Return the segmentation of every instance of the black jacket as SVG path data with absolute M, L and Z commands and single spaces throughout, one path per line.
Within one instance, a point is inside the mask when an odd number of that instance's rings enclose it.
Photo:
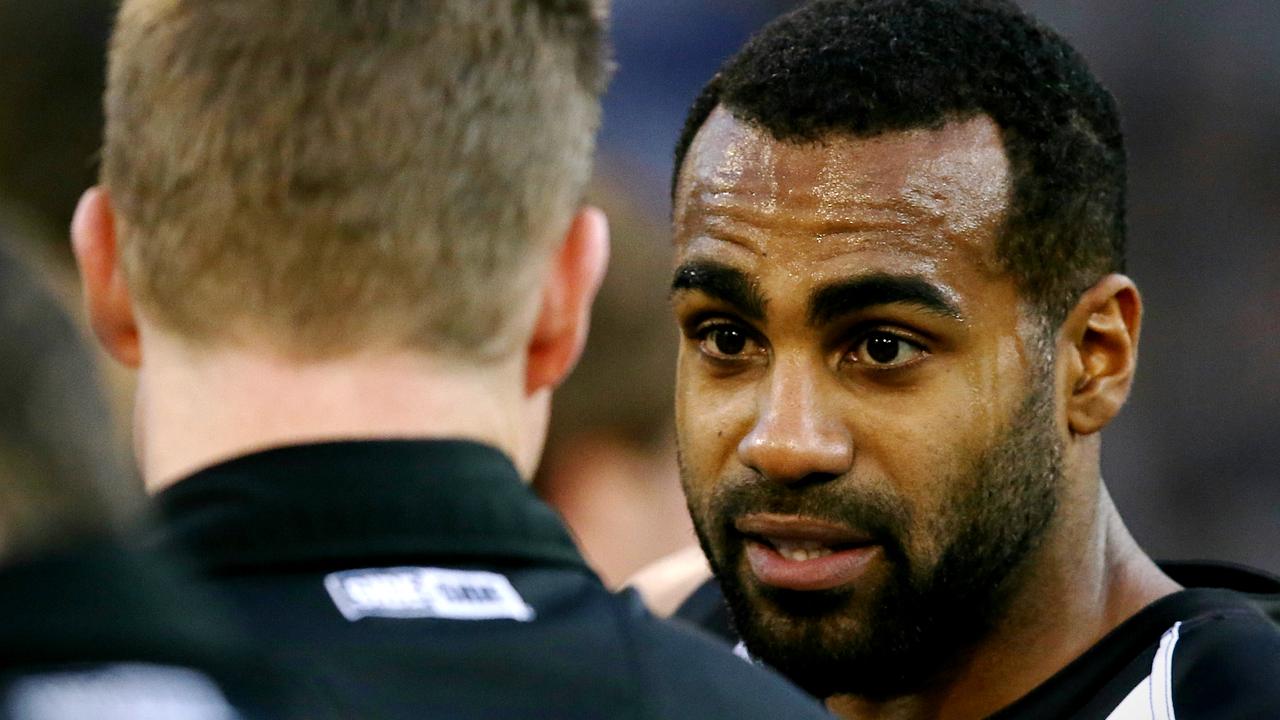
M 0 717 L 6 720 L 40 720 L 140 718 L 175 720 L 223 720 L 259 718 L 303 717 L 300 698 L 289 697 L 279 674 L 256 664 L 231 623 L 205 599 L 182 589 L 181 575 L 155 558 L 136 557 L 105 541 L 39 559 L 20 561 L 0 571 Z
M 187 554 L 219 593 L 233 604 L 251 632 L 277 661 L 306 673 L 340 718 L 825 718 L 819 706 L 779 678 L 746 664 L 712 639 L 651 617 L 633 594 L 611 595 L 585 564 L 559 519 L 524 486 L 510 461 L 494 449 L 467 442 L 379 441 L 318 444 L 266 451 L 226 462 L 180 482 L 157 497 L 163 525 L 159 545 Z

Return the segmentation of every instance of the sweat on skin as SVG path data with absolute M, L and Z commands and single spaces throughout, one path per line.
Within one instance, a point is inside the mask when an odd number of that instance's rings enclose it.
M 1147 603 L 1176 589 L 1137 548 L 1116 514 L 1098 474 L 1098 432 L 1122 405 L 1132 378 L 1141 305 L 1131 280 L 1110 274 L 1088 291 L 1056 333 L 1046 333 L 994 251 L 1009 196 L 1009 167 L 999 128 L 985 116 L 867 138 L 833 136 L 814 143 L 780 142 L 721 107 L 702 126 L 682 168 L 675 206 L 676 260 L 672 302 L 682 333 L 676 400 L 683 479 L 700 537 L 725 590 L 749 648 L 852 717 L 981 717 L 1023 695 Z M 1027 659 L 1025 647 L 1049 648 Z

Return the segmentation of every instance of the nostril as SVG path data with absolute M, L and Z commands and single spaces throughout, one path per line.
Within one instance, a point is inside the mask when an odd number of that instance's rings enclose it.
M 819 485 L 836 480 L 840 476 L 833 473 L 813 472 L 806 474 L 797 480 L 787 483 L 793 487 L 800 488 Z
M 743 464 L 759 473 L 764 478 L 778 483 L 808 485 L 821 484 L 843 475 L 849 471 L 853 461 L 852 443 L 848 435 L 805 433 L 799 436 L 781 437 L 777 434 L 753 433 L 743 439 L 738 448 L 739 459 Z

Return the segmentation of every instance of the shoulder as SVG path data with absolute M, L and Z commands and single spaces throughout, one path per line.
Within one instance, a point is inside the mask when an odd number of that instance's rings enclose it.
M 806 695 L 775 673 L 736 656 L 728 645 L 678 621 L 661 620 L 651 615 L 631 593 L 624 593 L 618 600 L 626 604 L 626 624 L 642 675 L 655 691 L 651 696 L 656 717 L 710 717 L 731 714 L 736 718 L 825 718 L 829 717 L 816 700 Z
M 98 717 L 162 717 L 175 720 L 296 717 L 288 708 L 303 707 L 302 685 L 282 667 L 266 663 L 219 601 L 198 590 L 173 559 L 126 551 L 110 542 L 100 540 L 0 569 L 0 608 L 10 620 L 0 626 L 0 718 Z
M 51 668 L 0 678 L 5 703 L 0 718 L 19 720 L 35 720 L 58 717 L 162 717 L 174 720 L 237 720 L 250 717 L 233 708 L 217 682 L 201 671 L 185 667 L 135 663 L 105 663 L 94 665 L 77 664 L 63 669 Z
M 1280 628 L 1242 600 L 1238 606 L 1229 606 L 1179 623 L 1165 634 L 1161 644 L 1169 648 L 1167 660 L 1172 704 L 1176 717 L 1191 720 L 1202 718 L 1255 718 L 1280 716 Z
M 1236 720 L 1280 716 L 1280 629 L 1241 593 L 1215 588 L 1191 588 L 1162 598 L 1125 623 L 1057 676 L 1056 693 L 1039 692 L 1038 699 L 1053 698 L 1063 707 L 1083 708 L 1078 717 L 1094 717 L 1112 720 Z M 1041 712 L 1006 716 L 1011 717 L 1043 717 Z M 1043 704 L 1022 704 L 1022 710 L 1041 708 Z
M 1163 634 L 1154 650 L 1150 651 L 1149 672 L 1109 716 L 1108 720 L 1241 720 L 1280 716 L 1280 629 L 1243 597 L 1226 590 L 1195 591 L 1199 610 L 1173 623 Z

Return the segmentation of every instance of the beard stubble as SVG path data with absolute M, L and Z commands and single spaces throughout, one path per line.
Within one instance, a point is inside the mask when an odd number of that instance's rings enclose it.
M 703 514 L 690 495 L 690 510 L 698 537 L 724 592 L 737 630 L 753 655 L 819 699 L 845 693 L 880 701 L 917 692 L 931 684 L 993 628 L 1019 587 L 1024 568 L 1056 516 L 1064 455 L 1054 422 L 1051 376 L 1042 372 L 1032 381 L 1022 404 L 994 440 L 936 487 L 956 488 L 937 516 L 917 525 L 906 501 L 892 493 L 838 480 L 790 488 L 757 477 L 717 488 Z M 732 522 L 746 512 L 771 512 L 825 519 L 855 527 L 871 536 L 883 553 L 878 587 L 802 592 L 764 586 L 745 576 L 742 539 Z M 910 532 L 921 526 L 929 529 L 940 552 L 933 558 L 912 557 Z M 680 468 L 688 490 L 690 480 L 683 460 Z

